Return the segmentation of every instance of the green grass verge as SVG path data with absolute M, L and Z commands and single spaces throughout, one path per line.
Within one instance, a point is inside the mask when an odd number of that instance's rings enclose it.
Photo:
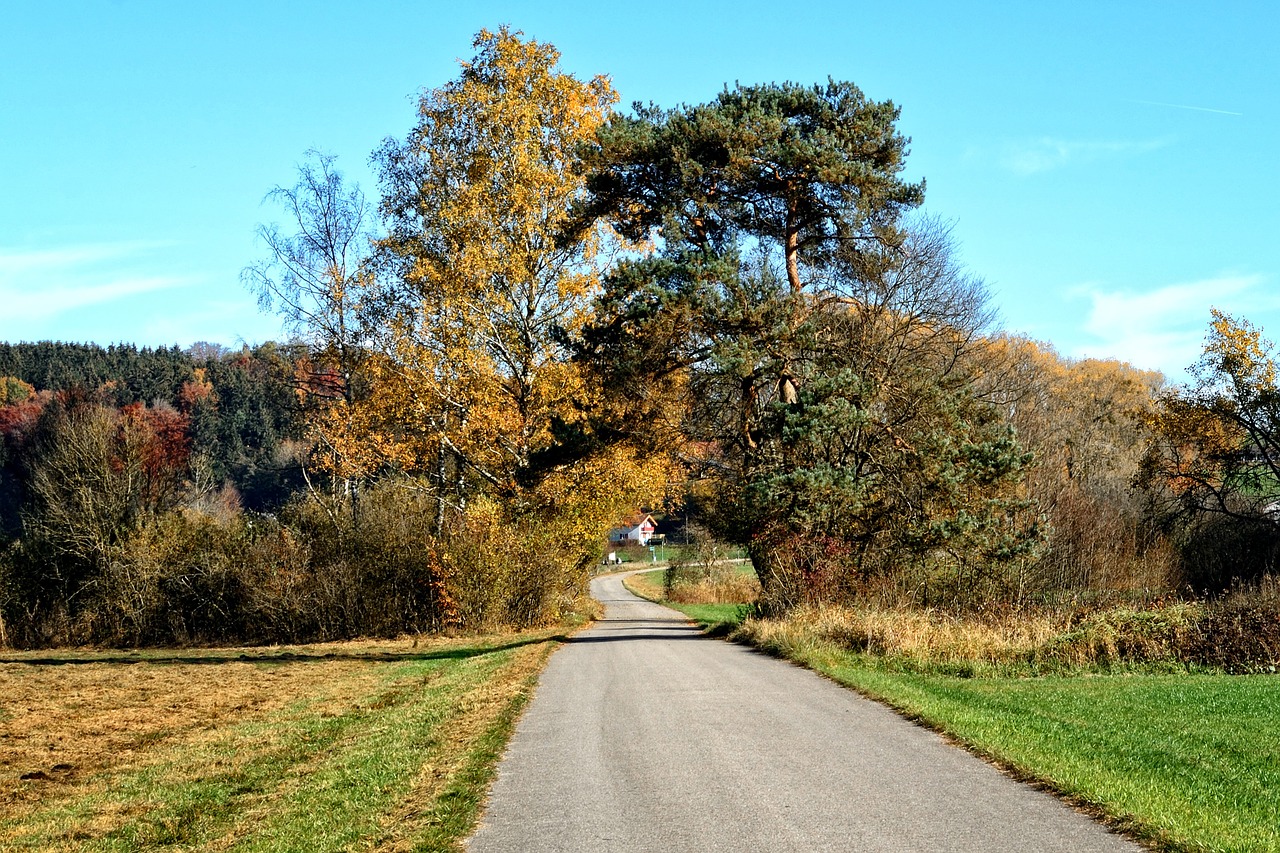
M 664 605 L 682 612 L 712 636 L 727 636 L 754 610 L 753 605 L 728 603 L 706 604 L 690 604 L 662 601 Z
M 659 603 L 670 604 L 663 599 L 663 569 L 657 569 L 629 575 L 623 578 L 623 586 L 640 597 Z
M 818 646 L 810 651 L 794 650 L 793 659 L 884 702 L 1024 777 L 1040 781 L 1120 827 L 1169 851 L 1280 851 L 1280 679 L 1264 676 L 1184 675 L 1086 675 L 1027 678 L 971 678 L 892 672 L 865 662 L 856 655 Z
M 499 716 L 473 745 L 466 755 L 460 771 L 436 799 L 426 821 L 427 827 L 412 848 L 417 851 L 433 851 L 460 848 L 461 840 L 468 836 L 475 827 L 496 772 L 497 765 L 512 734 L 517 720 L 532 694 L 540 673 L 540 668 L 525 678 L 522 688 L 504 706 Z

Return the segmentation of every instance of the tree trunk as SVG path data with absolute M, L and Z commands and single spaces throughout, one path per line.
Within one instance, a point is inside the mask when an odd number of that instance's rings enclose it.
M 447 456 L 448 452 L 444 441 L 441 440 L 437 453 L 437 468 L 435 478 L 436 482 L 437 502 L 435 522 L 435 533 L 438 537 L 444 529 L 446 504 L 445 497 L 446 482 L 448 478 L 447 469 Z M 447 411 L 441 417 L 447 421 Z
M 798 227 L 793 209 L 788 214 L 785 225 L 785 254 L 786 272 L 790 290 L 793 295 L 801 293 L 803 287 L 799 272 L 799 246 Z M 791 406 L 797 402 L 796 384 L 784 360 L 778 382 L 777 389 L 779 401 Z M 791 332 L 795 331 L 796 318 L 793 313 L 791 323 Z
M 799 248 L 798 227 L 791 216 L 788 216 L 785 228 L 785 241 L 784 245 L 786 272 L 791 292 L 795 294 L 801 292 L 803 286 L 800 277 L 798 263 Z

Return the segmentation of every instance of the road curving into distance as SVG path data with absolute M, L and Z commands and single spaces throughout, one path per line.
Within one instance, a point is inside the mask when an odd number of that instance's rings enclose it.
M 614 575 L 595 579 L 591 590 L 606 606 L 605 619 L 577 635 L 552 658 L 502 760 L 487 810 L 467 849 L 473 853 L 536 853 L 540 851 L 951 851 L 1137 851 L 1142 849 L 1044 793 L 1022 784 L 883 707 L 810 672 L 739 645 L 703 637 L 680 613 L 634 597 Z

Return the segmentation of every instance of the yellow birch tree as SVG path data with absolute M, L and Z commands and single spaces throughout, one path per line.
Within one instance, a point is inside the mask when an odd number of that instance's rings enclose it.
M 554 587 L 578 584 L 611 521 L 639 502 L 661 497 L 666 481 L 667 459 L 624 444 L 560 455 L 548 452 L 583 419 L 602 393 L 571 358 L 567 342 L 591 316 L 601 270 L 621 243 L 604 225 L 583 232 L 567 227 L 574 203 L 583 193 L 582 149 L 595 143 L 597 129 L 610 118 L 617 96 L 605 76 L 583 81 L 559 69 L 557 49 L 505 28 L 478 33 L 474 55 L 455 80 L 420 95 L 417 124 L 403 141 L 388 140 L 378 153 L 388 234 L 380 243 L 379 297 L 370 301 L 377 374 L 369 405 L 400 426 L 400 459 L 410 458 L 438 498 L 437 530 L 450 529 L 446 518 L 493 512 L 495 499 L 507 516 L 511 532 L 559 575 Z

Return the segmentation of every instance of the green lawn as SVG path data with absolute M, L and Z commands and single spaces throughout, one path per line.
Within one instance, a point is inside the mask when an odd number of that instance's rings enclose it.
M 885 703 L 960 742 L 1020 776 L 1042 782 L 1113 824 L 1170 851 L 1280 851 L 1280 680 L 1274 676 L 1239 676 L 1212 674 L 1081 674 L 1033 677 L 962 677 L 894 672 L 852 653 L 842 653 L 817 645 L 811 652 L 793 651 L 797 661 Z
M 716 636 L 728 635 L 752 609 L 751 605 L 727 603 L 691 604 L 664 601 L 663 604 L 683 612 L 693 621 L 697 623 L 707 632 Z
M 1264 676 L 1186 675 L 1115 675 L 969 679 L 892 673 L 830 658 L 812 662 L 819 671 L 884 701 L 1023 775 L 1048 782 L 1058 791 L 1105 814 L 1114 823 L 1171 850 L 1280 851 L 1280 679 Z

